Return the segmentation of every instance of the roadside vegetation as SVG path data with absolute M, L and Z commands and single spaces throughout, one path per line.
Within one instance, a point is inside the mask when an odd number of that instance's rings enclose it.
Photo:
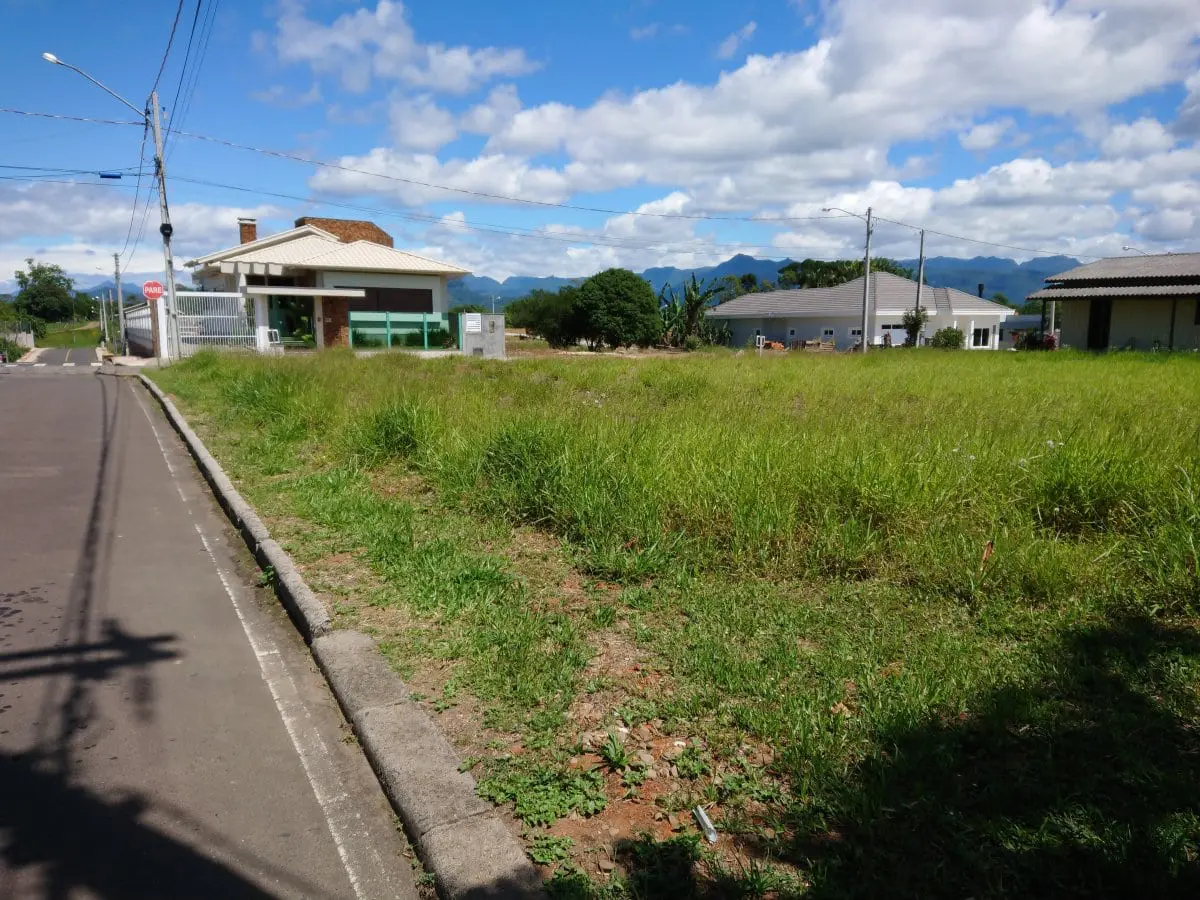
M 300 360 L 202 354 L 156 374 L 345 625 L 367 628 L 460 749 L 484 796 L 510 810 L 557 897 L 1192 897 L 1200 893 L 1200 426 L 1200 359 L 1182 355 L 971 354 L 910 350 L 857 356 L 703 354 L 665 359 L 533 359 L 501 363 L 324 354 Z M 701 838 L 690 810 L 701 805 L 718 829 L 715 846 Z

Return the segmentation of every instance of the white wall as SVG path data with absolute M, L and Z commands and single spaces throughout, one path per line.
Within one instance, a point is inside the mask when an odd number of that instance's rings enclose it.
M 1131 298 L 1113 300 L 1109 344 L 1113 348 L 1153 349 L 1156 339 L 1164 350 L 1168 347 L 1171 336 L 1171 314 L 1172 302 L 1170 298 Z M 1077 300 L 1060 302 L 1058 319 L 1063 345 L 1079 349 L 1086 349 L 1091 300 Z M 1200 327 L 1195 325 L 1197 299 L 1182 296 L 1176 303 L 1174 342 L 1174 349 L 1200 349 Z
M 447 277 L 438 275 L 415 275 L 363 272 L 317 271 L 317 283 L 319 287 L 349 287 L 400 288 L 430 290 L 432 295 L 434 313 L 446 313 L 448 309 Z
M 722 320 L 728 323 L 732 332 L 731 346 L 741 347 L 752 341 L 756 329 L 768 339 L 790 345 L 791 341 L 824 339 L 824 330 L 832 328 L 837 349 L 844 350 L 853 348 L 858 342 L 858 336 L 850 331 L 861 329 L 861 316 L 822 317 L 738 318 Z M 977 314 L 973 316 L 931 316 L 923 333 L 928 340 L 940 328 L 954 326 L 965 332 L 967 349 L 972 349 L 972 327 L 991 329 L 991 340 L 988 349 L 998 349 L 998 332 L 1003 316 L 996 314 Z M 893 346 L 901 346 L 906 336 L 904 328 L 886 329 L 887 325 L 903 326 L 903 313 L 880 312 L 872 316 L 872 344 L 877 346 L 883 343 L 885 333 L 891 330 Z

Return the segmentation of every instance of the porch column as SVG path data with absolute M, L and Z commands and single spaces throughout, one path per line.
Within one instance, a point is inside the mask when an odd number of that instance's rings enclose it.
M 997 350 L 1000 348 L 999 341 L 999 337 L 1000 325 L 993 325 L 991 328 L 991 340 L 990 345 L 992 350 Z
M 267 353 L 270 347 L 269 336 L 269 306 L 268 297 L 264 295 L 253 295 L 255 323 L 256 345 L 257 352 Z
M 324 297 L 322 304 L 324 319 L 324 333 L 325 347 L 351 347 L 350 336 L 349 299 L 341 297 Z
M 324 333 L 323 310 L 322 298 L 319 296 L 313 296 L 313 318 L 314 340 L 316 348 L 320 349 L 324 347 Z

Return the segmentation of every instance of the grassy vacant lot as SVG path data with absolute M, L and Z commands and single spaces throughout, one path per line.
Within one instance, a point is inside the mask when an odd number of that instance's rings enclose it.
M 499 363 L 325 354 L 300 361 L 202 355 L 158 374 L 345 623 L 375 630 L 390 658 L 469 758 L 483 794 L 510 808 L 559 896 L 1054 897 L 1200 896 L 1200 575 L 1200 358 L 888 351 L 861 358 L 696 354 L 672 359 L 546 359 Z M 714 850 L 698 840 L 689 809 L 704 803 L 722 836 Z
M 100 343 L 100 326 L 96 323 L 58 323 L 47 326 L 46 333 L 36 341 L 36 346 L 44 348 L 69 348 L 73 347 L 84 348 L 94 347 Z

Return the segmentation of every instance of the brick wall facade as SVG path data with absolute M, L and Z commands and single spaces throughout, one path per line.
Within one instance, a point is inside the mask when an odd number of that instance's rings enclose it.
M 295 227 L 310 225 L 334 235 L 344 242 L 363 240 L 394 248 L 393 238 L 386 232 L 370 221 L 336 219 L 313 217 L 302 217 L 295 220 Z
M 347 298 L 331 297 L 322 297 L 323 334 L 325 347 L 350 347 L 350 341 L 349 302 Z

